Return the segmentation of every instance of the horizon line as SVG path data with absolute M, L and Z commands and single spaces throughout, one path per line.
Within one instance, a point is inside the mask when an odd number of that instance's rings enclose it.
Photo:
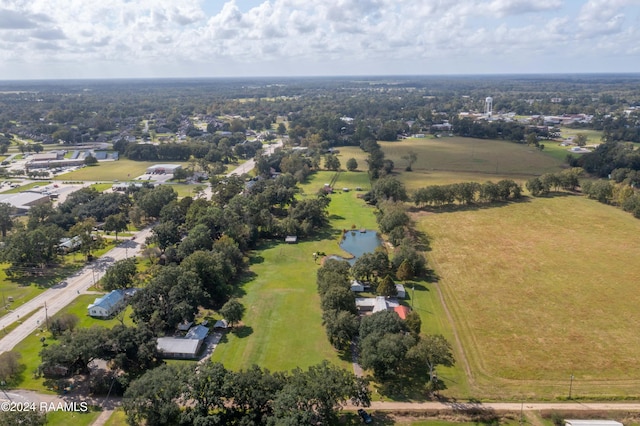
M 279 75 L 227 76 L 185 76 L 163 77 L 67 77 L 34 78 L 16 79 L 0 79 L 0 83 L 18 82 L 81 81 L 139 81 L 162 80 L 220 80 L 277 79 L 344 79 L 373 78 L 377 79 L 386 78 L 435 78 L 452 77 L 456 78 L 465 77 L 517 77 L 546 76 L 550 77 L 557 76 L 640 76 L 640 71 L 628 72 L 542 72 L 520 73 L 471 73 L 427 74 L 370 74 L 316 75 Z

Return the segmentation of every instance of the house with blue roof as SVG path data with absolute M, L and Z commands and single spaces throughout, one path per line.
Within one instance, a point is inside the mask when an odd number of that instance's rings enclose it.
M 88 305 L 88 314 L 93 317 L 104 318 L 109 318 L 125 306 L 125 292 L 122 290 L 113 290 L 113 291 L 99 298 L 95 299 L 94 303 Z

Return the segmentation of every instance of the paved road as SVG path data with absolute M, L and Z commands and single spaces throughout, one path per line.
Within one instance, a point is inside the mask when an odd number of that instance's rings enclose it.
M 227 177 L 235 175 L 241 176 L 242 175 L 250 172 L 255 166 L 255 159 L 250 159 L 233 170 L 226 175 Z M 263 155 L 271 155 L 278 148 L 283 146 L 282 140 L 280 140 L 275 143 L 271 144 L 264 148 Z M 203 192 L 204 199 L 210 200 L 212 196 L 211 184 L 208 184 Z
M 108 267 L 118 260 L 134 256 L 139 252 L 146 238 L 151 232 L 151 226 L 135 234 L 135 240 L 127 240 L 111 250 L 65 280 L 66 285 L 59 285 L 49 289 L 0 318 L 0 330 L 14 323 L 35 310 L 39 311 L 30 317 L 12 331 L 6 335 L 1 331 L 0 348 L 0 353 L 13 349 L 18 343 L 29 335 L 43 326 L 46 322 L 46 318 L 50 317 L 71 303 L 78 295 L 86 290 L 101 278 Z
M 579 411 L 583 412 L 592 411 L 640 411 L 640 403 L 590 402 L 575 402 L 541 403 L 537 402 L 513 403 L 474 403 L 461 401 L 431 402 L 390 402 L 374 401 L 367 410 L 372 411 L 418 411 L 449 410 L 458 411 L 474 409 L 479 410 L 491 410 L 500 412 L 540 411 L 547 410 Z M 122 398 L 92 398 L 72 392 L 66 395 L 51 395 L 23 390 L 12 390 L 7 392 L 0 391 L 0 402 L 9 401 L 27 403 L 36 403 L 39 407 L 41 402 L 54 403 L 75 401 L 80 402 L 85 401 L 92 405 L 97 405 L 108 411 L 113 409 L 120 404 Z M 351 411 L 360 407 L 347 404 L 343 409 Z
M 255 159 L 250 159 L 229 173 L 228 172 L 227 176 L 236 175 L 241 175 L 250 172 L 255 166 Z M 283 146 L 282 140 L 278 140 L 276 143 L 268 145 L 264 148 L 263 155 L 269 155 L 273 154 L 276 149 Z
M 474 409 L 489 410 L 504 412 L 535 411 L 550 410 L 579 411 L 640 411 L 640 403 L 623 403 L 577 402 L 541 403 L 537 402 L 527 403 L 502 403 L 498 402 L 492 403 L 476 403 L 460 401 L 450 402 L 392 402 L 374 401 L 368 410 L 387 411 L 434 410 L 457 410 L 457 411 Z M 359 407 L 347 404 L 344 408 L 348 410 L 355 410 Z

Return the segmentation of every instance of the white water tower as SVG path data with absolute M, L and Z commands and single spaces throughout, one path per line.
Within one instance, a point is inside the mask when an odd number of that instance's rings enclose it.
M 493 101 L 492 97 L 486 97 L 485 102 L 484 115 L 487 117 L 491 117 L 492 115 L 492 105 Z

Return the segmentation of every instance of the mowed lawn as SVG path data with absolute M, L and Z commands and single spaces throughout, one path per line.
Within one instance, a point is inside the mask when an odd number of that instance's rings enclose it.
M 376 226 L 372 208 L 356 197 L 356 192 L 341 192 L 333 195 L 329 210 L 331 217 L 331 228 L 320 237 L 309 239 L 300 239 L 297 244 L 286 244 L 282 241 L 265 242 L 251 254 L 250 272 L 255 276 L 242 287 L 243 294 L 241 301 L 247 309 L 243 323 L 236 333 L 228 333 L 212 355 L 212 360 L 222 362 L 226 367 L 234 370 L 245 369 L 255 364 L 273 371 L 288 371 L 297 367 L 305 369 L 326 359 L 347 369 L 352 369 L 348 359 L 342 359 L 329 343 L 322 323 L 320 301 L 316 286 L 316 272 L 320 265 L 320 259 L 314 261 L 313 252 L 323 252 L 327 254 L 348 255 L 338 245 L 342 229 L 353 225 L 369 228 Z M 321 172 L 313 175 L 302 187 L 304 196 L 312 198 L 325 183 L 330 182 L 334 172 Z M 336 185 L 342 187 L 358 183 L 364 188 L 368 186 L 365 173 L 344 173 Z
M 640 335 L 637 331 L 640 323 L 640 294 L 637 289 L 640 272 L 640 241 L 632 237 L 640 232 L 640 221 L 620 210 L 579 196 L 558 196 L 475 210 L 437 213 L 415 213 L 419 228 L 431 238 L 432 251 L 428 253 L 429 263 L 441 279 L 439 283 L 453 316 L 472 370 L 471 388 L 475 396 L 483 398 L 523 398 L 554 399 L 568 396 L 570 375 L 574 375 L 572 396 L 638 396 L 640 381 Z

